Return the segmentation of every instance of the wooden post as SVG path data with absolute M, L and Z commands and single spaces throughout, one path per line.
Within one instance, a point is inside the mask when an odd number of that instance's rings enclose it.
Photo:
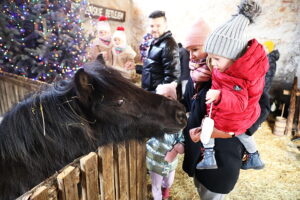
M 137 154 L 139 157 L 139 159 L 137 159 L 137 199 L 146 199 L 147 194 L 146 175 L 146 144 L 144 143 L 137 143 Z
M 300 104 L 298 107 L 299 113 L 298 114 L 298 118 L 297 131 L 294 137 L 297 138 L 299 138 L 300 136 Z
M 128 174 L 129 176 L 128 161 L 128 156 L 126 150 L 126 144 L 127 143 L 123 142 L 119 144 L 118 145 L 118 157 L 119 175 L 119 199 L 122 200 L 129 200 L 129 179 Z
M 60 196 L 59 194 L 60 200 L 79 200 L 77 183 L 78 185 L 79 181 L 79 169 L 72 166 L 68 166 L 67 168 L 60 173 L 57 177 L 57 179 L 59 190 Z
M 99 200 L 99 193 L 98 174 L 98 157 L 96 153 L 92 152 L 80 159 L 80 166 L 82 174 L 81 180 L 82 192 L 82 200 Z
M 47 200 L 48 198 L 48 188 L 46 186 L 42 186 L 38 188 L 37 189 L 30 198 L 32 200 Z
M 99 170 L 100 184 L 101 196 L 101 200 L 116 200 L 115 196 L 114 179 L 114 175 L 113 156 L 113 145 L 109 144 L 98 149 L 99 155 L 100 158 L 101 156 L 101 162 L 102 164 L 100 172 Z
M 285 136 L 286 135 L 290 137 L 292 136 L 292 131 L 293 123 L 295 112 L 296 97 L 296 93 L 298 89 L 297 86 L 298 84 L 297 77 L 294 77 L 293 87 L 292 88 L 290 102 L 289 112 L 287 120 L 287 124 L 285 132 Z
M 129 180 L 130 196 L 130 200 L 137 200 L 137 189 L 136 191 L 137 185 L 137 161 L 136 163 L 137 157 L 137 141 L 133 140 L 132 139 L 129 143 Z

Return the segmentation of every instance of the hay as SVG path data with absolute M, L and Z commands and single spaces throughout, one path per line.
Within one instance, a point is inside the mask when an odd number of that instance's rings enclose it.
M 226 200 L 273 200 L 300 200 L 300 153 L 295 143 L 291 142 L 289 138 L 284 136 L 281 137 L 273 135 L 271 128 L 266 121 L 254 136 L 262 159 L 265 163 L 266 167 L 262 170 L 241 170 L 240 178 L 234 189 L 226 198 Z M 175 180 L 171 192 L 172 200 L 195 200 L 199 198 L 195 188 L 193 184 L 193 180 L 184 173 L 182 169 L 182 155 L 177 169 Z

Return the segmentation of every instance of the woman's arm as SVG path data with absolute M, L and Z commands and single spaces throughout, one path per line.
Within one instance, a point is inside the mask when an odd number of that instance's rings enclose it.
M 201 127 L 196 127 L 198 128 L 194 128 L 189 130 L 190 136 L 192 141 L 195 142 L 195 143 L 200 141 L 201 129 Z M 215 128 L 214 128 L 212 133 L 211 138 L 232 138 L 233 136 L 228 133 L 225 132 L 217 129 Z

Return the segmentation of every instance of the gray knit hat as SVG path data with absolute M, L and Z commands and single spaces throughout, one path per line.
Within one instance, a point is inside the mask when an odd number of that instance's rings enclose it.
M 242 0 L 238 8 L 239 9 L 238 14 L 233 16 L 232 19 L 216 29 L 208 38 L 206 42 L 205 48 L 205 52 L 213 54 L 234 60 L 240 57 L 246 47 L 248 42 L 246 38 L 245 31 L 248 25 L 252 23 L 254 18 L 258 16 L 261 12 L 261 8 L 259 4 L 254 0 Z

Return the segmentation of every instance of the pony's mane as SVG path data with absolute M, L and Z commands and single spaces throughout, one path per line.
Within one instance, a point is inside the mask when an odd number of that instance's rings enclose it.
M 87 122 L 81 116 L 80 109 L 77 104 L 71 102 L 74 95 L 73 82 L 62 85 L 48 88 L 46 90 L 39 91 L 18 104 L 9 112 L 5 114 L 2 122 L 0 132 L 1 136 L 0 145 L 1 159 L 4 160 L 8 158 L 18 161 L 22 161 L 30 165 L 38 164 L 35 159 L 44 159 L 46 158 L 53 159 L 53 156 L 50 151 L 46 152 L 37 152 L 39 151 L 49 149 L 44 147 L 53 145 L 53 147 L 63 150 L 67 144 L 60 143 L 67 140 L 62 140 L 62 137 L 69 137 L 69 140 L 72 140 L 72 132 L 89 132 L 89 127 Z M 43 155 L 43 158 L 39 158 L 38 155 Z M 37 155 L 32 157 L 28 155 Z M 75 112 L 79 112 L 76 115 Z

